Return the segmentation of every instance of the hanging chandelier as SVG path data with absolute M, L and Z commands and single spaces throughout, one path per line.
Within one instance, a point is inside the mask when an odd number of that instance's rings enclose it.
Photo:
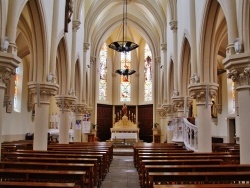
M 125 62 L 124 69 L 119 69 L 114 72 L 118 74 L 126 77 L 126 80 L 128 80 L 128 76 L 133 74 L 137 71 L 129 69 L 129 66 L 127 66 L 127 61 L 126 56 L 128 51 L 129 52 L 139 47 L 139 45 L 133 42 L 129 41 L 126 40 L 127 32 L 127 0 L 123 0 L 123 36 L 122 41 L 116 41 L 109 44 L 109 48 L 110 48 L 118 52 L 122 52 L 125 53 Z
M 127 0 L 123 0 L 123 40 L 121 41 L 117 41 L 113 42 L 109 45 L 109 49 L 110 48 L 118 52 L 128 52 L 133 50 L 137 48 L 138 46 L 139 48 L 139 45 L 133 42 L 129 41 L 126 40 L 125 37 L 127 33 L 126 34 L 127 30 Z

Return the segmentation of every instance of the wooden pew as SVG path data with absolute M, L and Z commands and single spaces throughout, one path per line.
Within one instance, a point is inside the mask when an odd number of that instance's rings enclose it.
M 148 181 L 149 177 L 150 176 L 148 176 L 150 172 L 217 172 L 227 172 L 246 171 L 250 171 L 250 164 L 248 165 L 236 165 L 232 164 L 230 165 L 145 165 L 145 175 L 146 176 L 142 177 L 142 183 L 144 183 L 144 186 L 142 187 L 147 187 L 146 185 L 150 184 L 149 183 Z
M 84 188 L 84 184 L 86 172 L 84 171 L 78 171 L 58 170 L 43 170 L 23 169 L 0 169 L 0 177 L 2 181 L 20 181 L 37 182 L 66 183 L 73 183 L 79 187 Z
M 146 170 L 145 166 L 148 165 L 157 165 L 161 166 L 166 165 L 219 165 L 223 162 L 222 159 L 188 159 L 174 160 L 169 160 L 165 159 L 159 160 L 155 159 L 157 160 L 141 160 L 140 163 L 140 167 L 138 171 L 140 183 L 143 186 L 146 181 L 149 181 L 145 179 L 146 175 Z
M 43 152 L 39 152 L 31 150 L 29 151 L 31 152 L 2 152 L 2 154 L 4 157 L 3 161 L 4 160 L 19 160 L 20 162 L 20 158 L 18 157 L 24 157 L 43 158 L 56 158 L 55 162 L 56 161 L 60 161 L 62 159 L 65 161 L 66 158 L 75 158 L 75 160 L 71 160 L 72 163 L 73 161 L 79 163 L 77 158 L 94 158 L 98 159 L 98 162 L 97 167 L 100 173 L 100 178 L 103 180 L 107 172 L 106 167 L 107 166 L 105 162 L 104 163 L 104 158 L 103 154 L 72 154 L 63 152 L 55 153 L 49 153 L 45 151 Z
M 153 185 L 161 183 L 162 184 L 220 184 L 227 183 L 232 184 L 237 183 L 242 183 L 242 184 L 246 183 L 250 186 L 249 181 L 250 183 L 250 171 L 241 171 L 237 172 L 150 172 L 149 175 L 149 184 L 148 188 L 153 188 Z
M 97 177 L 97 173 L 95 164 L 77 163 L 55 163 L 27 162 L 6 161 L 5 161 L 1 161 L 0 164 L 0 168 L 3 169 L 21 169 L 48 170 L 71 170 L 82 171 L 86 171 L 86 180 L 84 183 L 86 184 L 91 188 L 98 185 L 98 182 L 96 178 Z
M 76 188 L 75 183 L 56 183 L 40 182 L 22 182 L 18 181 L 20 182 L 10 181 L 0 181 L 0 188 L 6 188 L 23 187 L 32 187 L 45 188 L 49 187 L 47 188 Z
M 153 185 L 153 188 L 237 188 L 248 187 L 248 188 L 250 187 L 249 184 L 204 184 L 190 185 L 187 184 L 183 185 Z

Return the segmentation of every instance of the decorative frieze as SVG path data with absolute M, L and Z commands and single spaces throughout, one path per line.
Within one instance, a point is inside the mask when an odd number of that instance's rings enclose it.
M 189 85 L 189 96 L 194 99 L 196 99 L 197 102 L 206 102 L 206 103 L 210 101 L 211 103 L 211 99 L 216 97 L 217 92 L 218 88 L 218 84 L 214 84 L 210 83 L 211 84 L 206 84 L 202 83 L 204 84 L 193 84 Z
M 157 112 L 161 118 L 162 117 L 172 116 L 176 111 L 177 110 L 173 104 L 165 104 L 167 105 L 163 105 L 159 108 L 157 108 Z
M 67 95 L 58 95 L 56 96 L 55 97 L 57 106 L 59 107 L 61 112 L 65 112 L 64 111 L 68 112 L 73 111 L 71 110 L 75 108 L 75 104 L 76 98 L 75 96 Z
M 85 113 L 86 113 L 86 104 L 75 104 L 72 108 L 73 112 L 77 114 L 75 115 L 81 115 Z
M 243 69 L 242 68 L 240 69 L 234 69 L 230 70 L 228 74 L 228 78 L 232 79 L 233 82 L 236 82 L 237 86 L 245 86 L 250 85 L 250 67 L 247 67 Z
M 90 43 L 85 42 L 84 44 L 83 42 L 83 51 L 86 52 L 89 50 Z
M 56 84 L 47 82 L 45 83 L 29 82 L 28 85 L 29 93 L 29 97 L 32 97 L 32 99 L 29 99 L 29 105 L 28 103 L 29 108 L 32 108 L 33 104 L 34 103 L 38 104 L 36 105 L 45 104 L 49 104 L 50 102 L 50 97 L 55 95 L 57 93 L 59 86 Z M 32 109 L 27 109 L 30 110 Z
M 169 22 L 170 28 L 171 30 L 176 31 L 178 29 L 177 22 L 178 21 L 173 20 Z
M 11 69 L 7 67 L 3 66 L 0 66 L 0 82 L 5 83 L 3 84 L 7 84 L 10 79 L 12 75 L 15 75 L 15 71 L 14 70 L 16 69 Z

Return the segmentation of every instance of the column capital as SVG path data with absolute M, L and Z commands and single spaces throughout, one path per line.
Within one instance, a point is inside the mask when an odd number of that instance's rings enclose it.
M 29 82 L 28 85 L 29 93 L 30 97 L 33 97 L 33 102 L 37 104 L 49 104 L 50 102 L 50 97 L 55 95 L 57 92 L 59 88 L 59 85 L 54 83 L 48 82 L 40 82 L 42 83 L 34 82 Z
M 169 116 L 172 116 L 175 110 L 174 105 L 172 104 L 165 104 L 161 106 L 162 107 L 157 108 L 157 112 L 161 118 Z
M 75 104 L 75 108 L 74 106 L 73 111 L 74 113 L 75 111 L 76 115 L 83 115 L 86 111 L 86 104 L 82 104 L 78 103 L 80 104 Z
M 188 87 L 190 95 L 190 97 L 197 100 L 197 102 L 201 102 L 202 103 L 208 101 L 208 102 L 217 95 L 217 92 L 219 85 L 215 83 L 193 83 L 195 84 L 190 84 Z
M 17 56 L 13 54 L 4 52 L 0 52 L 0 83 L 2 83 L 2 85 L 7 83 L 11 76 L 11 75 L 15 75 L 15 70 L 18 66 L 19 63 L 23 61 Z
M 160 64 L 161 62 L 161 58 L 162 57 L 159 56 L 155 57 L 155 59 L 156 63 Z
M 66 111 L 64 112 L 69 112 L 73 110 L 75 107 L 75 105 L 76 97 L 71 95 L 56 95 L 55 98 L 57 106 L 61 109 L 59 110 L 63 112 Z
M 86 42 L 84 42 L 83 45 L 83 51 L 86 52 L 89 50 L 90 43 Z
M 169 22 L 170 28 L 171 30 L 176 31 L 178 29 L 177 22 L 176 20 L 173 20 Z
M 237 54 L 231 55 L 224 59 L 223 63 L 225 67 L 225 68 L 229 70 L 228 77 L 228 78 L 232 79 L 232 81 L 236 83 L 236 89 L 245 88 L 249 88 L 250 84 L 250 53 L 239 53 L 241 54 Z
M 95 56 L 91 56 L 90 58 L 90 62 L 93 63 L 97 62 L 96 61 L 96 57 Z
M 176 97 L 172 97 L 172 99 L 174 106 L 178 109 L 183 109 L 185 104 L 185 97 L 183 96 L 178 96 Z M 187 104 L 186 108 L 187 107 L 193 103 L 191 102 L 193 102 L 191 98 L 187 96 L 186 99 L 186 106 Z
M 77 31 L 80 27 L 81 22 L 78 20 L 74 20 L 73 19 L 72 24 L 73 31 Z
M 167 43 L 162 43 L 161 46 L 161 50 L 164 52 L 168 51 L 167 50 Z

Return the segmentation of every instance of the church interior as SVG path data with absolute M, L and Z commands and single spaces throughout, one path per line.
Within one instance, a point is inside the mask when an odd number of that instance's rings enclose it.
M 0 158 L 0 187 L 102 187 L 164 188 L 172 187 L 250 187 L 250 128 L 249 124 L 250 120 L 250 0 L 76 0 L 0 0 L 0 131 L 1 135 Z M 47 171 L 53 171 L 53 177 L 49 176 Z M 121 161 L 124 162 L 121 168 L 117 168 Z M 126 176 L 125 183 L 119 182 Z M 114 180 L 115 175 L 120 181 Z

